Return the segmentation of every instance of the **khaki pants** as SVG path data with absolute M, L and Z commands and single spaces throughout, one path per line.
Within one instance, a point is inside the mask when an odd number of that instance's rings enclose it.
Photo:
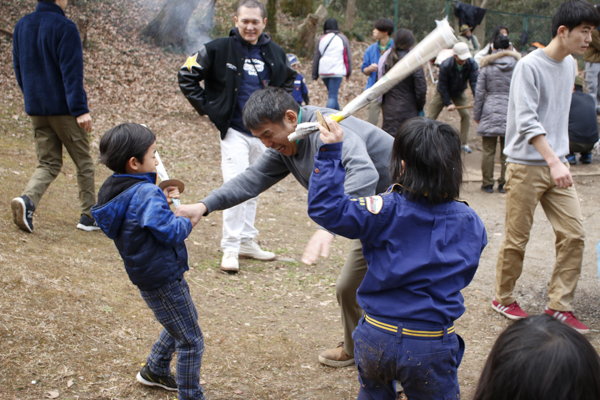
M 556 234 L 556 261 L 548 290 L 550 301 L 548 308 L 559 311 L 572 311 L 572 302 L 575 290 L 581 271 L 585 236 L 583 228 L 578 196 L 574 187 L 558 189 L 547 166 L 532 166 L 512 163 L 508 163 L 507 170 L 506 195 L 506 215 L 505 224 L 506 236 L 500 250 L 496 268 L 496 300 L 503 305 L 510 305 L 516 300 L 513 294 L 514 286 L 522 271 L 525 248 L 529 239 L 535 208 L 540 203 Z
M 381 112 L 381 103 L 379 103 L 379 101 L 368 103 L 366 111 L 367 113 L 367 117 L 366 121 L 372 124 L 373 125 L 378 126 L 380 116 Z
M 67 115 L 63 116 L 31 116 L 35 138 L 36 152 L 38 164 L 22 195 L 27 196 L 33 203 L 36 208 L 48 187 L 58 175 L 62 166 L 62 146 L 64 145 L 76 167 L 81 214 L 92 218 L 90 210 L 96 201 L 94 179 L 94 163 L 90 154 L 88 135 L 84 128 L 79 127 L 74 116 Z
M 468 135 L 470 124 L 470 115 L 467 109 L 461 109 L 456 111 L 458 111 L 461 118 L 460 136 L 461 144 L 466 146 L 468 139 Z M 436 90 L 435 94 L 429 106 L 426 117 L 432 119 L 437 119 L 437 118 L 444 107 L 440 93 Z M 467 97 L 464 91 L 458 96 L 451 98 L 452 103 L 456 106 L 464 106 L 468 105 Z
M 506 183 L 505 177 L 506 167 L 506 160 L 507 156 L 503 153 L 505 143 L 505 139 L 502 135 L 497 137 L 482 137 L 483 152 L 481 165 L 482 173 L 482 186 L 494 185 L 494 166 L 498 138 L 500 141 L 501 151 L 500 155 L 501 161 L 501 173 L 497 184 L 502 185 Z
M 341 309 L 341 320 L 344 332 L 344 350 L 348 355 L 353 356 L 354 352 L 354 342 L 352 338 L 352 334 L 356 327 L 363 313 L 357 302 L 356 293 L 367 271 L 367 264 L 362 252 L 362 246 L 360 240 L 352 240 L 346 261 L 338 278 L 336 284 L 336 296 Z

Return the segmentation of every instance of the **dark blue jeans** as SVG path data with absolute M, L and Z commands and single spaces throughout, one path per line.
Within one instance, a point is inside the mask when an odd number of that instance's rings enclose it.
M 203 336 L 197 321 L 198 315 L 190 295 L 187 281 L 182 277 L 156 289 L 148 291 L 140 291 L 142 297 L 155 316 L 159 323 L 164 327 L 147 360 L 148 366 L 153 373 L 163 376 L 171 375 L 170 364 L 174 352 L 177 351 L 176 381 L 178 388 L 178 400 L 204 400 L 203 388 L 200 384 L 200 373 L 202 357 L 204 350 Z
M 339 89 L 341 85 L 342 79 L 341 77 L 331 77 L 333 78 L 321 77 L 328 91 L 328 99 L 326 107 L 332 109 L 341 110 L 338 102 L 338 95 Z
M 437 338 L 408 336 L 402 329 L 431 331 L 437 329 L 431 325 L 412 324 L 395 322 L 399 333 L 379 328 L 368 323 L 363 316 L 353 334 L 355 344 L 354 355 L 359 374 L 360 389 L 357 400 L 396 400 L 396 393 L 393 383 L 396 380 L 402 384 L 406 396 L 411 400 L 460 400 L 460 394 L 457 371 L 464 352 L 464 342 L 456 333 L 448 333 L 446 326 L 442 337 Z

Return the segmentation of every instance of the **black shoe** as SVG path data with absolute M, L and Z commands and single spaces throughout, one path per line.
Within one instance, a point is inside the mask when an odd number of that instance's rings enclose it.
M 585 164 L 590 164 L 592 161 L 592 157 L 591 153 L 581 153 L 579 160 L 581 162 Z
M 481 190 L 488 193 L 493 193 L 493 185 L 484 185 L 486 186 L 481 186 Z
M 504 193 L 502 194 L 506 193 L 504 188 L 504 184 L 500 184 L 497 189 L 499 193 Z
M 178 390 L 176 382 L 173 375 L 167 376 L 160 376 L 153 373 L 146 364 L 138 373 L 136 377 L 137 381 L 145 385 L 150 386 L 157 386 L 169 391 L 176 391 Z
M 90 218 L 85 215 L 81 215 L 79 222 L 76 227 L 81 230 L 88 231 L 92 231 L 99 230 L 100 228 L 97 224 L 95 220 L 92 218 Z
M 21 229 L 27 232 L 33 233 L 33 227 L 32 220 L 35 207 L 32 202 L 27 196 L 23 195 L 23 196 L 15 198 L 11 201 L 11 207 L 13 215 L 13 220 L 16 225 Z

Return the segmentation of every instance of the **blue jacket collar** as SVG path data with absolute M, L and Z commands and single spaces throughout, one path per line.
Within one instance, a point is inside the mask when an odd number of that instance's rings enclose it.
M 113 177 L 118 178 L 133 178 L 145 181 L 147 181 L 153 184 L 156 184 L 157 180 L 157 176 L 156 172 L 149 172 L 147 173 L 125 174 L 119 174 L 115 173 L 114 172 Z
M 37 6 L 36 8 L 36 12 L 52 12 L 60 14 L 65 17 L 65 13 L 63 9 L 55 3 L 46 2 L 44 1 L 40 1 Z

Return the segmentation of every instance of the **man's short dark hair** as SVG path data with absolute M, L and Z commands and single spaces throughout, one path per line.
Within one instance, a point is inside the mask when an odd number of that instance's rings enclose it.
M 117 126 L 106 132 L 102 137 L 99 144 L 100 154 L 100 163 L 104 164 L 110 169 L 119 174 L 125 174 L 127 162 L 131 157 L 135 157 L 140 163 L 143 163 L 143 159 L 149 148 L 156 140 L 155 134 L 148 128 L 138 124 L 132 123 L 125 123 Z
M 539 315 L 519 320 L 507 328 L 497 339 L 488 357 L 479 381 L 473 400 L 529 400 L 533 399 L 556 400 L 572 399 L 589 400 L 600 398 L 600 359 L 597 352 L 585 337 L 574 329 L 548 315 Z
M 461 144 L 458 132 L 450 125 L 427 118 L 417 117 L 409 120 L 402 125 L 396 135 L 393 145 L 390 163 L 390 177 L 392 182 L 399 183 L 402 187 L 400 191 L 409 198 L 417 199 L 422 198 L 427 199 L 430 204 L 438 204 L 458 199 L 462 182 L 463 165 L 461 155 Z M 405 164 L 403 171 L 402 160 Z
M 391 20 L 384 18 L 380 18 L 375 22 L 374 27 L 376 29 L 382 32 L 387 32 L 390 37 L 393 34 L 394 30 L 394 24 Z
M 270 122 L 277 123 L 282 125 L 286 110 L 291 110 L 298 114 L 300 108 L 299 104 L 295 101 L 293 97 L 283 89 L 278 87 L 266 87 L 266 88 L 255 91 L 247 101 L 243 110 L 243 123 L 245 127 L 251 130 L 259 129 L 263 125 Z
M 569 31 L 584 23 L 588 24 L 592 27 L 596 27 L 600 25 L 600 14 L 596 8 L 590 2 L 583 0 L 571 0 L 561 4 L 552 19 L 552 23 L 551 27 L 552 31 L 552 38 L 554 38 L 557 34 L 559 27 L 564 25 Z
M 252 8 L 259 8 L 263 19 L 267 18 L 266 17 L 266 10 L 264 6 L 260 1 L 254 0 L 242 0 L 236 10 L 236 16 L 240 15 L 239 14 L 239 11 L 241 7 Z

